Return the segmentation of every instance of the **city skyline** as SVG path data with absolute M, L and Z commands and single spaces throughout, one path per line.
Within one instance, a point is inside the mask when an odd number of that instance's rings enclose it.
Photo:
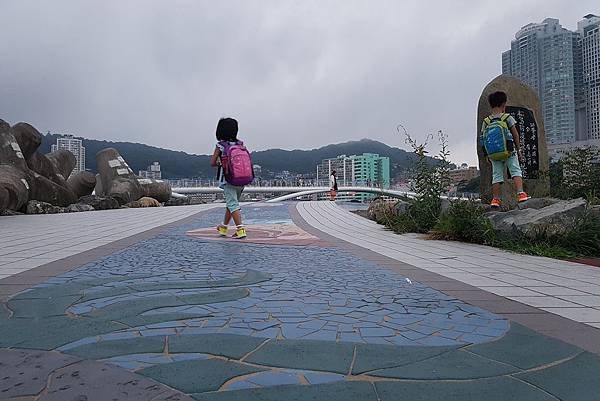
M 599 116 L 600 96 L 600 17 L 589 13 L 577 22 L 577 30 L 571 30 L 561 25 L 559 19 L 547 18 L 540 22 L 533 22 L 524 26 L 516 33 L 509 50 L 502 53 L 502 73 L 518 78 L 533 88 L 541 99 L 547 143 L 551 156 L 558 157 L 561 150 L 593 143 L 600 146 L 600 120 Z
M 4 4 L 5 23 L 0 28 L 0 48 L 12 60 L 0 69 L 0 109 L 8 122 L 28 121 L 41 130 L 74 132 L 77 136 L 142 143 L 199 154 L 210 153 L 214 139 L 214 128 L 220 116 L 230 115 L 240 119 L 240 134 L 253 149 L 305 149 L 367 137 L 407 149 L 394 127 L 401 122 L 418 140 L 442 128 L 449 136 L 453 162 L 475 164 L 476 102 L 485 84 L 502 72 L 497 58 L 520 27 L 551 16 L 571 28 L 586 14 L 600 12 L 590 0 L 572 4 L 561 1 L 506 2 L 500 10 L 493 1 L 423 4 L 416 2 L 380 2 L 374 5 L 358 2 L 259 2 L 188 3 L 144 2 L 82 4 L 59 0 L 51 5 L 38 2 Z M 26 19 L 39 29 L 29 30 L 19 22 Z M 226 24 L 235 20 L 235 30 Z

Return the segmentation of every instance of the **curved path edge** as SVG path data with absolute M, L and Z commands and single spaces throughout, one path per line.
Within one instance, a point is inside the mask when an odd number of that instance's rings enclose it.
M 600 329 L 555 314 L 484 290 L 473 285 L 417 267 L 376 251 L 377 245 L 373 243 L 360 243 L 359 226 L 352 224 L 338 224 L 339 231 L 332 230 L 341 216 L 368 226 L 372 230 L 379 230 L 394 241 L 395 235 L 376 223 L 327 202 L 300 202 L 290 205 L 289 211 L 295 224 L 310 233 L 358 256 L 393 270 L 415 281 L 419 282 L 465 302 L 503 316 L 512 322 L 516 322 L 537 332 L 577 346 L 587 351 L 600 355 Z M 329 219 L 321 215 L 332 207 L 336 209 L 336 214 Z

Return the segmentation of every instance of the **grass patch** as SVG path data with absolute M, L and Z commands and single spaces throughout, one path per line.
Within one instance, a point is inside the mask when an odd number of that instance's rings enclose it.
M 431 239 L 450 240 L 489 245 L 518 253 L 562 259 L 571 259 L 585 257 L 600 257 L 600 214 L 587 211 L 570 224 L 563 227 L 547 226 L 526 234 L 511 234 L 495 231 L 490 221 L 485 215 L 485 208 L 475 201 L 461 201 L 451 201 L 449 207 L 439 217 L 430 230 L 420 224 L 419 216 L 428 216 L 427 209 L 421 208 L 415 209 L 416 202 L 404 213 L 394 216 L 387 216 L 379 222 L 398 233 L 415 232 L 428 233 Z M 424 221 L 430 222 L 434 219 Z
M 430 236 L 435 239 L 460 241 L 473 243 L 493 245 L 496 240 L 496 234 L 489 219 L 484 216 L 484 209 L 479 203 L 470 200 L 468 201 L 452 201 L 448 209 L 441 214 L 439 220 L 430 233 Z

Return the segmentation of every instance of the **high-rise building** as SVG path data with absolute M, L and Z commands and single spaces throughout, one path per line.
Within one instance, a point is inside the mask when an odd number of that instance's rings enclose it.
M 329 185 L 329 177 L 332 171 L 336 171 L 337 182 L 339 186 L 366 186 L 377 187 L 386 189 L 390 187 L 390 161 L 388 157 L 382 157 L 377 154 L 367 153 L 360 155 L 354 155 L 350 156 L 342 155 L 335 158 L 325 159 L 317 166 L 317 183 L 320 185 Z M 359 194 L 349 197 L 353 199 L 365 200 L 374 195 L 366 194 Z
M 162 177 L 161 172 L 161 167 L 159 163 L 160 162 L 154 162 L 149 166 L 148 166 L 146 170 L 139 170 L 139 174 L 138 175 L 143 178 L 154 179 L 159 179 L 159 181 Z
M 588 14 L 578 24 L 578 34 L 580 35 L 581 49 L 582 73 L 585 99 L 585 103 L 587 110 L 586 117 L 584 121 L 587 129 L 587 135 L 581 138 L 582 140 L 597 141 L 600 143 L 600 17 L 592 14 Z
M 69 151 L 75 156 L 76 160 L 76 164 L 71 175 L 81 171 L 85 171 L 85 148 L 82 144 L 82 139 L 75 139 L 73 135 L 69 134 L 65 134 L 58 138 L 57 139 L 57 143 L 51 145 L 51 151 L 56 151 L 60 149 L 64 149 Z M 66 179 L 69 177 L 63 177 Z
M 357 185 L 373 186 L 387 189 L 390 185 L 390 161 L 388 157 L 382 157 L 377 154 L 368 153 L 364 153 L 361 155 L 351 156 L 353 163 L 353 182 Z
M 582 103 L 582 95 L 580 75 L 578 73 L 578 56 L 580 49 L 579 35 L 561 26 L 558 19 L 548 18 L 541 23 L 531 23 L 523 27 L 516 33 L 515 38 L 511 43 L 511 49 L 502 54 L 502 63 L 503 73 L 513 76 L 523 81 L 536 90 L 541 100 L 548 146 L 574 142 L 583 135 L 576 130 L 584 128 L 576 124 L 576 104 L 581 111 Z
M 335 158 L 324 159 L 317 166 L 317 181 L 318 185 L 329 185 L 329 178 L 332 172 L 336 171 L 337 182 L 339 186 L 348 186 L 353 184 L 353 169 L 352 158 L 345 155 L 341 155 Z

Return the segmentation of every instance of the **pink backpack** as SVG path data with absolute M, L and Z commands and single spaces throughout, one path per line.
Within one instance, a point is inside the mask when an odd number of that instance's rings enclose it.
M 221 162 L 223 169 L 225 180 L 230 184 L 236 186 L 244 186 L 250 184 L 254 178 L 254 173 L 250 153 L 244 145 L 242 141 L 238 141 L 233 145 L 227 141 L 220 141 L 219 143 L 224 149 L 221 155 Z

